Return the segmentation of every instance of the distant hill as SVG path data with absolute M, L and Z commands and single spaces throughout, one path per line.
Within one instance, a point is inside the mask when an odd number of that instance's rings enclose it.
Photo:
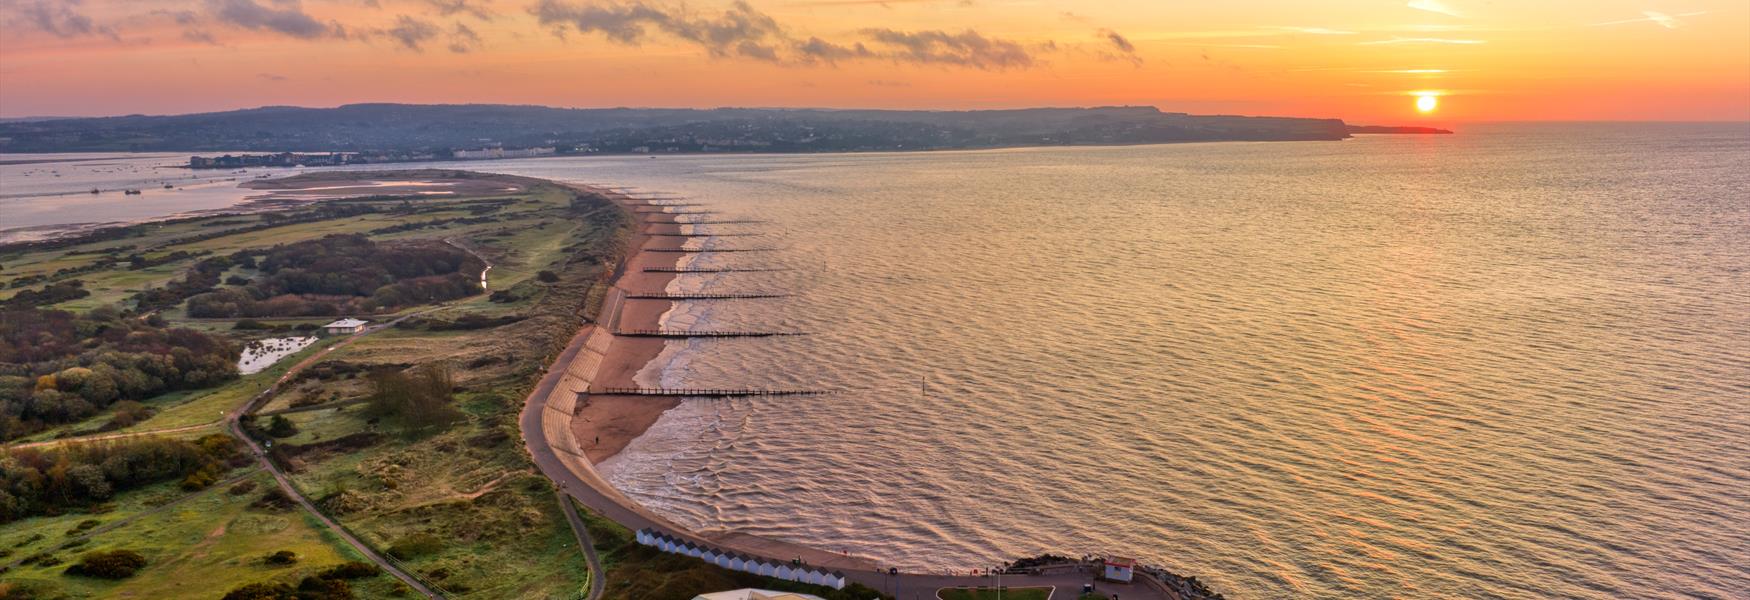
M 560 146 L 564 152 L 581 145 L 603 152 L 652 152 L 745 151 L 783 152 L 934 149 L 1050 145 L 1120 144 L 1239 140 L 1340 140 L 1349 136 L 1350 127 L 1338 119 L 1210 116 L 1164 113 L 1152 107 L 1052 108 L 975 111 L 926 111 L 726 108 L 709 110 L 624 108 L 576 109 L 511 105 L 354 104 L 333 108 L 268 107 L 224 112 L 168 116 L 132 116 L 0 122 L 0 152 L 141 151 L 358 151 L 406 150 L 437 151 L 501 144 L 507 147 Z

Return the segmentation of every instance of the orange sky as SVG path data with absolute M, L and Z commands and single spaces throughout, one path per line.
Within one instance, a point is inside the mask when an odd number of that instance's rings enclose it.
M 695 0 L 685 3 L 654 0 L 0 0 L 0 116 L 186 113 L 270 105 L 329 106 L 351 102 L 522 103 L 562 106 L 776 106 L 950 108 L 1147 104 L 1171 111 L 1337 117 L 1358 123 L 1437 124 L 1486 120 L 1750 120 L 1750 4 L 1741 0 L 1613 0 L 1509 3 L 1492 0 L 1236 0 L 1225 2 L 990 0 Z M 1425 116 L 1413 109 L 1416 91 L 1440 95 L 1439 109 Z

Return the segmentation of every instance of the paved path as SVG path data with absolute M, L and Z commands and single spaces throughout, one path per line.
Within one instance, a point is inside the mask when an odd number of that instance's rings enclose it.
M 555 493 L 569 524 L 584 555 L 589 571 L 590 587 L 584 600 L 599 600 L 605 590 L 605 571 L 602 567 L 594 545 L 571 497 L 556 488 Z

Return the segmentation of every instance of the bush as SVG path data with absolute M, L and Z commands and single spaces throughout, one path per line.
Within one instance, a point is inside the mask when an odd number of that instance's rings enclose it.
M 298 430 L 293 423 L 282 415 L 272 415 L 267 433 L 271 436 L 277 438 L 285 438 L 297 435 Z
M 428 533 L 416 533 L 404 537 L 392 545 L 386 552 L 393 557 L 404 560 L 435 553 L 443 549 L 443 541 L 436 536 Z
M 258 486 L 254 480 L 243 480 L 235 484 L 228 489 L 228 493 L 234 496 L 238 496 L 246 494 L 254 490 Z
M 288 550 L 279 550 L 268 555 L 263 559 L 266 564 L 273 565 L 290 565 L 297 562 L 297 554 Z
M 73 565 L 66 569 L 65 574 L 116 580 L 127 578 L 133 575 L 147 564 L 146 559 L 136 552 L 128 550 L 113 550 L 88 553 L 82 557 L 80 562 Z
M 376 576 L 380 573 L 380 568 L 370 563 L 359 561 L 350 561 L 327 568 L 319 573 L 318 577 L 326 579 L 333 579 L 352 580 Z
M 232 590 L 223 596 L 223 600 L 299 600 L 299 596 L 294 588 L 283 583 L 259 582 L 241 586 Z
M 559 281 L 559 277 L 555 272 L 545 270 L 538 272 L 536 279 L 544 283 L 555 283 Z
M 251 504 L 252 507 L 278 511 L 288 510 L 296 504 L 278 485 L 270 488 L 257 500 Z

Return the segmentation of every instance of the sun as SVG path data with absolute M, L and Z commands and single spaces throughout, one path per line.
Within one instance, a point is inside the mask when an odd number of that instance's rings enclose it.
M 1437 96 L 1433 95 L 1420 95 L 1416 97 L 1415 104 L 1416 110 L 1421 113 L 1426 114 L 1435 111 L 1438 107 L 1439 101 Z

